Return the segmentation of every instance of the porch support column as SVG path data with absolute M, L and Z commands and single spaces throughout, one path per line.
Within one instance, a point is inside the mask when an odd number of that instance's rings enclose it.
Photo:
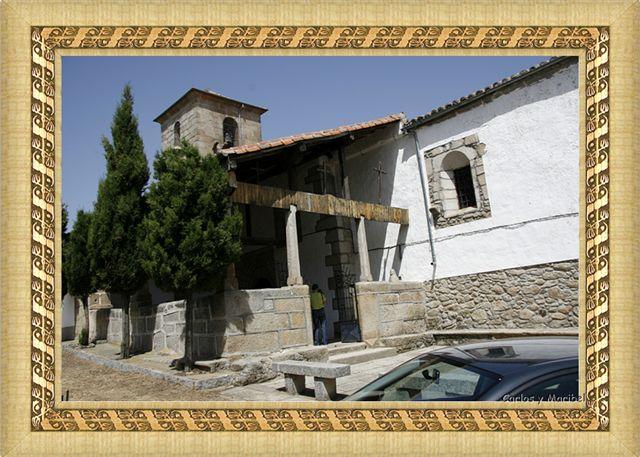
M 365 282 L 372 281 L 372 277 L 370 267 L 370 262 L 369 258 L 365 227 L 365 220 L 363 216 L 358 219 L 357 226 L 357 238 L 359 255 L 360 269 L 360 281 Z
M 90 307 L 88 311 L 89 315 L 88 323 L 89 321 L 88 336 L 88 342 L 91 343 L 98 339 L 97 330 L 97 324 L 98 310 L 90 309 Z
M 287 258 L 288 274 L 287 285 L 303 285 L 301 274 L 298 245 L 298 241 L 296 217 L 297 207 L 294 205 L 290 205 L 286 226 L 286 240 Z

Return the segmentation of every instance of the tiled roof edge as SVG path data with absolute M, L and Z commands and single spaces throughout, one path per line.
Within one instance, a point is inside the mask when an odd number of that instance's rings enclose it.
M 297 134 L 254 143 L 237 146 L 230 148 L 222 149 L 218 151 L 225 155 L 241 155 L 289 145 L 307 140 L 330 137 L 344 133 L 353 132 L 369 128 L 383 125 L 398 121 L 404 121 L 405 117 L 404 113 L 397 113 L 383 117 L 364 122 L 339 126 L 335 128 Z

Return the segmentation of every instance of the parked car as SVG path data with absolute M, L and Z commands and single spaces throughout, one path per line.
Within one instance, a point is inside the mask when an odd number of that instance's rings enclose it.
M 571 337 L 541 337 L 533 338 L 503 339 L 436 349 L 419 356 L 399 366 L 347 397 L 343 401 L 563 401 L 579 401 L 578 376 L 578 339 Z

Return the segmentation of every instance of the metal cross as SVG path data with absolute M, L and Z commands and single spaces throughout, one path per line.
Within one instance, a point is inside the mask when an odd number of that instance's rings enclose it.
M 382 169 L 382 165 L 381 161 L 380 161 L 377 168 L 373 168 L 373 171 L 377 172 L 378 176 L 378 204 L 381 204 L 382 188 L 382 174 L 387 174 L 387 172 Z

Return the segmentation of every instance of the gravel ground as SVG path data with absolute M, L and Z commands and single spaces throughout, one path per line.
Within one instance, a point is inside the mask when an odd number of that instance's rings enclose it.
M 156 401 L 166 400 L 191 401 L 206 401 L 225 400 L 218 391 L 211 389 L 195 389 L 136 373 L 120 371 L 79 358 L 67 351 L 63 351 L 62 360 L 62 387 L 61 392 L 65 393 L 69 389 L 69 401 Z

